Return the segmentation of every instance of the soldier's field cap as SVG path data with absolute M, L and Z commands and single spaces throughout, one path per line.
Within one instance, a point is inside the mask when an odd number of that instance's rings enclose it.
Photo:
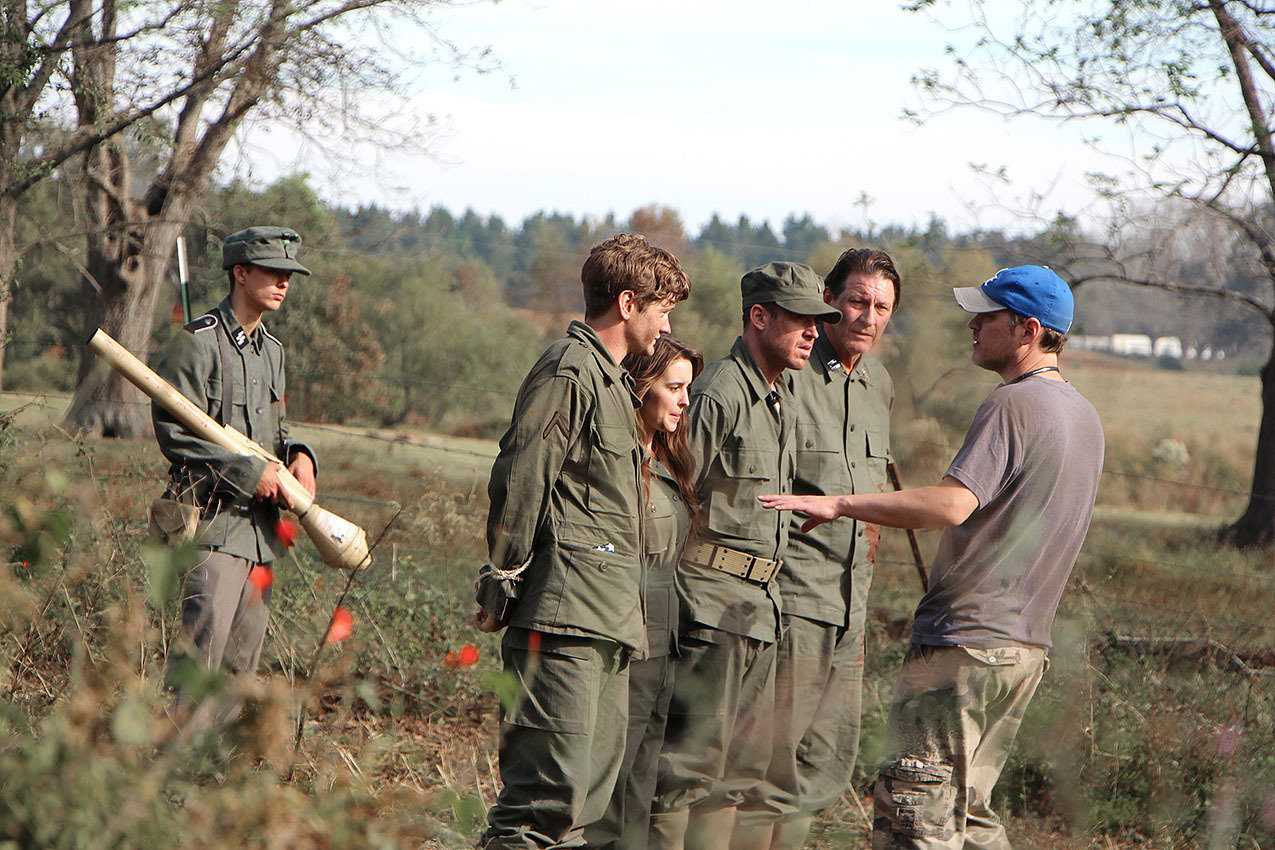
M 958 287 L 953 290 L 956 301 L 961 308 L 970 313 L 987 313 L 1008 309 L 1025 317 L 1035 318 L 1044 326 L 1067 334 L 1073 319 L 1074 299 L 1071 290 L 1059 276 L 1047 267 L 1027 265 L 1001 270 L 979 287 Z
M 779 261 L 769 263 L 746 273 L 741 280 L 741 291 L 744 310 L 756 304 L 773 303 L 793 313 L 814 316 L 830 324 L 840 321 L 842 314 L 823 301 L 824 280 L 806 264 Z
M 291 271 L 310 276 L 310 271 L 296 260 L 296 256 L 301 240 L 297 232 L 288 228 L 273 226 L 253 226 L 229 235 L 223 243 L 223 269 L 229 269 L 238 264 L 252 264 L 268 268 Z

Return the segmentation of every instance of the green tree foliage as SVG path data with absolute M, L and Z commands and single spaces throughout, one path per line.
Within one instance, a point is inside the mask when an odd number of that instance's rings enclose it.
M 699 251 L 684 261 L 684 266 L 692 282 L 691 296 L 670 315 L 673 336 L 700 350 L 711 361 L 728 353 L 732 341 L 741 333 L 742 311 L 739 281 L 746 268 L 740 260 L 732 258 L 710 246 Z
M 983 0 L 952 4 L 976 32 L 969 49 L 953 48 L 950 69 L 922 71 L 917 81 L 941 108 L 970 105 L 1006 117 L 1029 115 L 1100 128 L 1096 144 L 1124 159 L 1121 174 L 1094 175 L 1094 187 L 1112 208 L 1111 226 L 1102 235 L 1078 238 L 1070 218 L 1059 214 L 1058 252 L 1068 257 L 1072 282 L 1109 281 L 1209 297 L 1244 305 L 1265 319 L 1268 337 L 1275 333 L 1275 232 L 1272 222 L 1275 197 L 1275 21 L 1268 7 L 1243 0 L 1210 0 L 1194 3 L 1177 0 L 1031 0 L 1009 16 Z M 1275 345 L 1262 375 L 1263 416 L 1255 455 L 1252 500 L 1226 536 L 1239 546 L 1275 543 Z M 1228 275 L 1186 280 L 1163 262 L 1189 227 L 1201 221 L 1226 225 L 1217 269 L 1245 265 L 1266 281 L 1260 296 L 1228 285 Z M 1158 221 L 1145 214 L 1155 200 L 1180 202 L 1176 217 Z M 934 0 L 919 0 L 913 8 L 939 10 Z

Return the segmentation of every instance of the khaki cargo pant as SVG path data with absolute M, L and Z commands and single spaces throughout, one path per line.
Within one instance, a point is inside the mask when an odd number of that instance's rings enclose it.
M 885 751 L 878 768 L 874 805 L 873 850 L 900 848 L 1009 850 L 1010 846 L 998 817 L 990 808 L 990 796 L 1003 768 L 1026 709 L 1048 665 L 1045 648 L 1018 646 L 981 650 L 962 647 L 935 647 L 913 645 L 907 654 L 894 693 L 887 725 Z
M 504 635 L 501 648 L 505 674 L 514 678 L 521 696 L 516 705 L 502 713 L 499 760 L 502 790 L 488 813 L 488 828 L 479 843 L 486 850 L 586 847 L 584 828 L 603 816 L 615 785 L 623 753 L 628 714 L 628 650 L 613 641 L 509 628 Z
M 246 559 L 211 550 L 200 550 L 201 560 L 187 572 L 183 584 L 181 603 L 182 633 L 188 646 L 185 653 L 176 654 L 169 662 L 169 685 L 175 687 L 173 673 L 185 658 L 193 656 L 208 670 L 225 670 L 234 679 L 252 678 L 257 670 L 267 628 L 271 590 L 259 591 L 248 581 L 250 570 L 257 564 Z M 193 711 L 184 725 L 189 733 L 206 729 L 214 723 L 231 719 L 238 711 L 239 703 L 233 692 L 233 681 L 231 692 L 214 696 L 195 707 L 179 693 L 177 702 L 180 713 Z

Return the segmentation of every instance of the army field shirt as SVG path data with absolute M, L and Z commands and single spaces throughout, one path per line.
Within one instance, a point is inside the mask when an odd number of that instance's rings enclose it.
M 228 424 L 287 463 L 298 451 L 315 457 L 309 446 L 291 440 L 286 426 L 284 353 L 283 344 L 260 323 L 251 336 L 245 332 L 226 298 L 214 309 L 192 321 L 172 339 L 155 368 L 156 373 L 214 419 L 220 421 L 225 384 L 223 369 L 234 369 Z M 265 460 L 252 456 L 240 455 L 195 436 L 177 419 L 156 403 L 152 405 L 152 417 L 157 441 L 187 496 L 203 508 L 197 539 L 199 546 L 266 564 L 287 553 L 277 534 L 278 506 L 251 499 L 265 469 Z M 218 335 L 225 333 L 231 340 L 232 361 L 223 365 Z
M 709 364 L 692 386 L 690 403 L 685 416 L 689 445 L 696 463 L 697 491 L 701 504 L 701 527 L 688 546 L 702 543 L 718 544 L 767 559 L 782 558 L 788 543 L 788 516 L 763 508 L 757 497 L 764 493 L 790 492 L 794 466 L 791 376 L 785 372 L 776 382 L 773 392 L 741 338 L 737 338 L 728 356 Z M 687 627 L 703 640 L 714 640 L 713 629 L 768 642 L 777 641 L 780 604 L 776 579 L 765 587 L 719 570 L 682 561 L 678 573 Z
M 573 320 L 565 337 L 552 344 L 534 365 L 518 392 L 510 427 L 502 438 L 488 486 L 490 501 L 487 535 L 491 564 L 499 570 L 515 570 L 523 566 L 520 595 L 510 617 L 510 626 L 549 633 L 603 637 L 645 653 L 646 639 L 641 607 L 642 563 L 640 558 L 638 516 L 640 511 L 639 454 L 631 379 L 589 325 Z
M 890 415 L 894 394 L 892 380 L 883 365 L 870 355 L 863 355 L 848 374 L 829 340 L 821 333 L 806 368 L 794 375 L 796 472 L 792 493 L 802 495 L 830 495 L 878 492 L 886 489 Z M 788 548 L 779 580 L 784 612 L 831 625 L 847 625 L 852 570 L 866 565 L 869 556 L 864 523 L 849 518 L 822 524 L 808 532 L 800 531 L 805 518 L 791 514 Z
M 659 460 L 650 459 L 651 472 L 643 517 L 643 542 L 645 553 L 645 616 L 650 658 L 668 655 L 677 639 L 680 611 L 675 578 L 678 564 L 690 530 L 691 516 L 675 479 Z

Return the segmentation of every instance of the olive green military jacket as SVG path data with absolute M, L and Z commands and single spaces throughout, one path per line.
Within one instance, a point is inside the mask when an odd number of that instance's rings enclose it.
M 228 298 L 177 333 L 160 357 L 154 371 L 213 418 L 220 421 L 225 384 L 222 367 L 234 370 L 229 424 L 286 462 L 299 451 L 315 457 L 310 447 L 290 439 L 285 419 L 284 346 L 262 324 L 249 336 L 233 313 Z M 170 463 L 170 474 L 185 499 L 201 506 L 201 520 L 197 535 L 198 546 L 267 564 L 287 553 L 275 530 L 280 510 L 275 504 L 251 500 L 265 468 L 264 460 L 235 453 L 197 437 L 160 405 L 152 404 L 152 418 L 159 447 Z M 223 365 L 217 335 L 229 332 L 232 361 Z
M 788 518 L 780 512 L 764 509 L 757 497 L 764 493 L 789 493 L 794 472 L 794 461 L 791 375 L 785 372 L 773 387 L 781 407 L 777 413 L 771 403 L 772 390 L 741 339 L 737 338 L 728 356 L 709 364 L 692 385 L 690 403 L 685 416 L 689 446 L 696 462 L 697 494 L 701 503 L 701 525 L 688 546 L 709 542 L 768 559 L 781 558 L 788 545 Z M 766 587 L 718 570 L 682 561 L 678 577 L 687 631 L 704 640 L 721 639 L 703 627 L 772 643 L 778 638 L 780 602 L 775 579 Z
M 806 368 L 794 375 L 796 467 L 793 494 L 824 495 L 877 492 L 886 489 L 890 414 L 894 395 L 893 384 L 884 366 L 870 355 L 863 355 L 848 375 L 828 338 L 821 333 Z M 867 564 L 869 556 L 864 523 L 847 519 L 821 524 L 807 533 L 800 530 L 805 517 L 791 516 L 789 542 L 779 580 L 784 612 L 833 625 L 846 625 L 853 570 Z
M 515 570 L 525 564 L 519 597 L 510 616 L 510 626 L 553 633 L 601 636 L 645 653 L 646 640 L 641 607 L 642 567 L 639 544 L 639 456 L 634 409 L 638 402 L 628 373 L 616 363 L 591 326 L 573 320 L 565 337 L 552 344 L 534 365 L 518 392 L 510 428 L 502 437 L 488 486 L 490 501 L 487 535 L 491 564 L 499 570 Z
M 654 658 L 669 654 L 676 642 L 679 629 L 680 611 L 675 578 L 678 564 L 690 531 L 691 515 L 674 477 L 659 460 L 649 459 L 651 474 L 648 483 L 642 529 L 645 560 L 644 610 L 649 650 L 648 656 Z

